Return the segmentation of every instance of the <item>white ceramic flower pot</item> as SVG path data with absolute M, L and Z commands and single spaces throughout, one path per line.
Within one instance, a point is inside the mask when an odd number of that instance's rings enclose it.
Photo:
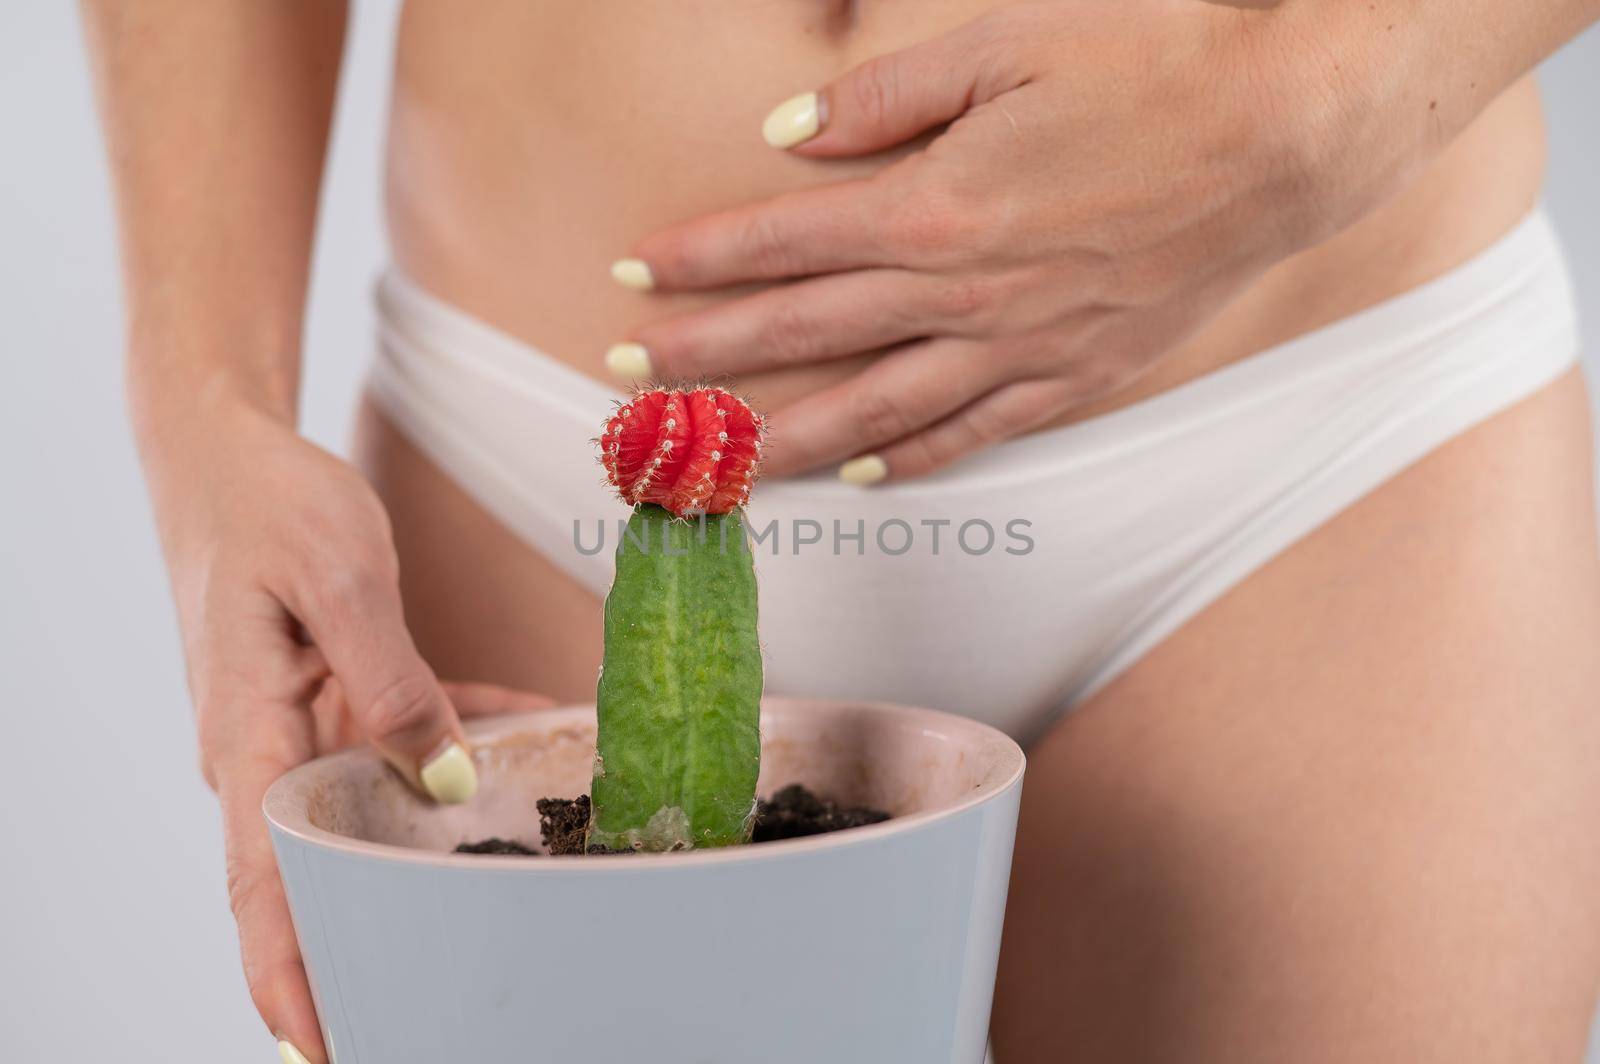
M 808 839 L 667 855 L 550 858 L 459 856 L 448 853 L 458 842 L 498 835 L 537 845 L 536 798 L 586 792 L 594 746 L 594 707 L 582 705 L 471 725 L 482 783 L 478 799 L 465 807 L 439 808 L 417 798 L 369 751 L 351 751 L 297 768 L 268 791 L 265 808 L 329 1049 L 341 1064 L 981 1064 L 984 1051 L 1025 758 L 1015 742 L 986 725 L 939 712 L 884 705 L 768 699 L 764 704 L 762 794 L 796 780 L 825 795 L 894 812 L 888 823 Z

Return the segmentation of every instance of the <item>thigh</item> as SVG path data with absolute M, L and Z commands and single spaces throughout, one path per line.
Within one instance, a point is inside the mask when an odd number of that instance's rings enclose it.
M 408 624 L 420 651 L 437 673 L 448 679 L 493 682 L 570 701 L 592 701 L 600 661 L 603 627 L 600 599 L 509 531 L 396 430 L 369 400 L 358 415 L 355 450 L 357 461 L 384 501 L 392 523 Z
M 1431 454 L 1270 563 L 1149 655 L 1031 751 L 994 1024 L 999 1064 L 1206 1062 L 1578 1062 L 1600 973 L 1600 570 L 1596 552 L 1588 425 L 1581 379 L 1575 373 Z

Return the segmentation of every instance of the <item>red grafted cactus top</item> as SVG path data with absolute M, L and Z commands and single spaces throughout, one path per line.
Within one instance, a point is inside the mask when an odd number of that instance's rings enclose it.
M 655 503 L 679 516 L 725 513 L 747 502 L 758 471 L 765 430 L 764 421 L 745 402 L 724 389 L 707 387 L 690 389 L 654 389 L 640 392 L 616 410 L 599 438 L 601 460 L 609 480 L 626 504 Z

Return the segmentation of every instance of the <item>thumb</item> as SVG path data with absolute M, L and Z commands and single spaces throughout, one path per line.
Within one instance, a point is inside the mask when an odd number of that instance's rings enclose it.
M 1026 80 L 1013 62 L 1014 50 L 1003 46 L 1009 24 L 1003 19 L 986 16 L 924 43 L 866 61 L 819 90 L 794 96 L 771 111 L 763 122 L 763 138 L 773 147 L 819 157 L 860 155 L 887 149 L 961 116 L 972 107 L 1020 85 Z
M 353 717 L 369 741 L 412 784 L 442 804 L 467 802 L 477 790 L 477 773 L 456 712 L 439 681 L 420 656 L 405 624 L 397 579 L 391 572 L 379 572 L 347 578 L 335 589 L 321 594 L 310 610 L 300 611 L 300 618 L 342 688 Z

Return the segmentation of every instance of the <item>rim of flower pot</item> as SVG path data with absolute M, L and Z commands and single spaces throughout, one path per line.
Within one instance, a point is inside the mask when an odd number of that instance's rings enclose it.
M 925 733 L 964 733 L 994 749 L 996 758 L 982 781 L 959 799 L 879 823 L 803 838 L 662 854 L 608 854 L 603 859 L 581 855 L 488 855 L 433 851 L 361 839 L 333 832 L 312 823 L 306 811 L 306 798 L 315 783 L 347 775 L 350 767 L 380 761 L 371 748 L 358 747 L 322 757 L 290 770 L 271 785 L 261 803 L 264 816 L 275 829 L 318 849 L 394 863 L 528 875 L 640 873 L 646 869 L 661 871 L 723 863 L 795 859 L 821 851 L 874 844 L 885 837 L 927 830 L 968 810 L 995 799 L 1021 784 L 1027 760 L 1020 746 L 1005 733 L 973 719 L 942 711 L 878 701 L 763 697 L 763 711 L 787 711 L 824 706 L 892 715 L 918 726 Z M 572 718 L 583 724 L 593 720 L 594 704 L 577 704 L 468 721 L 463 726 L 474 746 L 485 746 L 523 731 L 530 720 Z

